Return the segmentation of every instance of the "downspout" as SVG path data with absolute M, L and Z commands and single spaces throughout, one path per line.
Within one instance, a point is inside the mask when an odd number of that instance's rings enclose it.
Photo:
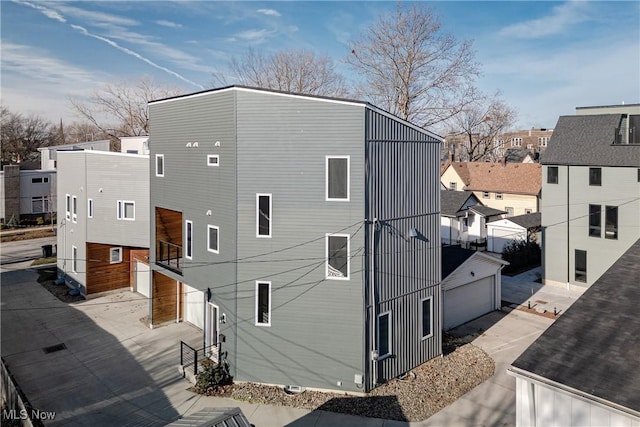
M 570 221 L 570 167 L 571 166 L 567 165 L 567 223 L 567 283 L 566 281 L 568 287 L 570 284 L 570 267 L 571 263 L 570 262 L 571 258 L 570 247 L 570 228 L 571 224 Z
M 373 218 L 372 223 L 371 244 L 370 271 L 370 294 L 372 317 L 372 351 L 370 356 L 372 361 L 375 363 L 375 367 L 373 371 L 374 377 L 374 385 L 377 384 L 377 380 L 379 376 L 378 367 L 377 333 L 377 306 L 375 288 L 376 278 L 375 263 L 375 245 L 378 222 L 377 218 Z

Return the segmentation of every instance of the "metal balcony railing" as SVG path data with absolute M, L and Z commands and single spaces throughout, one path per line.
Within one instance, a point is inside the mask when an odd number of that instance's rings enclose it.
M 182 274 L 182 246 L 177 245 L 170 242 L 159 240 L 157 246 L 156 263 L 173 271 Z

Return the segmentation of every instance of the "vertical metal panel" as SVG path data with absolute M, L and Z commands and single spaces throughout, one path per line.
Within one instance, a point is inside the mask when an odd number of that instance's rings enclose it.
M 402 122 L 372 110 L 367 110 L 367 149 L 368 192 L 367 215 L 369 219 L 377 219 L 375 244 L 372 249 L 375 254 L 375 284 L 374 295 L 368 294 L 369 351 L 375 347 L 375 322 L 378 314 L 387 311 L 392 311 L 392 357 L 376 362 L 369 362 L 370 373 L 367 386 L 371 387 L 378 381 L 385 381 L 408 371 L 441 353 L 440 296 L 440 254 L 439 141 L 426 133 L 415 129 Z M 433 334 L 431 338 L 421 340 L 421 300 L 427 297 L 433 297 Z M 411 237 L 409 231 L 414 228 L 418 231 L 418 237 Z M 369 233 L 374 232 L 371 224 Z

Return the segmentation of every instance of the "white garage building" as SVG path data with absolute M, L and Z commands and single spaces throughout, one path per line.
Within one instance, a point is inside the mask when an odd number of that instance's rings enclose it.
M 502 253 L 505 247 L 516 241 L 529 241 L 534 236 L 540 244 L 539 234 L 541 227 L 541 212 L 527 214 L 499 219 L 488 222 L 486 226 L 487 234 L 487 249 L 489 252 Z

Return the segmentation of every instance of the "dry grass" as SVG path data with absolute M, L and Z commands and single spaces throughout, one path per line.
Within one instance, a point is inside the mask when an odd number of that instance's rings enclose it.
M 25 229 L 21 231 L 13 232 L 1 235 L 0 240 L 1 243 L 26 240 L 39 238 L 52 237 L 56 237 L 55 229 L 49 228 L 40 228 L 33 230 Z

